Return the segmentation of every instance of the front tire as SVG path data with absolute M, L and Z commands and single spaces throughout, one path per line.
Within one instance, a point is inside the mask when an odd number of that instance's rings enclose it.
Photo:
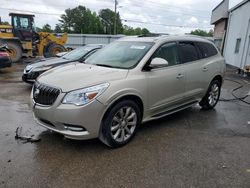
M 138 127 L 141 122 L 141 113 L 139 108 L 137 104 L 134 102 L 130 100 L 125 100 L 116 104 L 108 111 L 106 116 L 103 120 L 101 133 L 100 140 L 105 144 L 112 148 L 120 147 L 125 145 L 126 144 L 131 141 L 131 140 L 135 135 Z
M 218 102 L 220 97 L 221 89 L 221 82 L 220 82 L 217 80 L 213 80 L 210 84 L 208 90 L 206 94 L 200 102 L 199 104 L 202 108 L 206 110 L 210 110 L 214 108 Z

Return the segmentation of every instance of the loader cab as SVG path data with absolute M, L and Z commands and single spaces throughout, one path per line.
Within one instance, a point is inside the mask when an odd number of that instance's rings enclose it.
M 14 36 L 18 38 L 22 41 L 32 41 L 33 36 L 35 31 L 34 30 L 34 15 L 25 14 L 11 13 L 10 12 L 12 26 L 13 28 L 13 32 Z

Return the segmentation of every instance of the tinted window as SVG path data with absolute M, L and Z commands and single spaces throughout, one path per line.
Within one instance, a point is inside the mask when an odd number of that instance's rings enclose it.
M 217 54 L 218 53 L 216 49 L 213 45 L 208 43 L 198 42 L 197 45 L 200 50 L 201 54 L 202 54 L 202 58 L 205 58 L 213 56 Z
M 185 63 L 198 60 L 199 59 L 199 55 L 193 42 L 181 42 L 179 43 L 180 51 L 180 55 L 183 63 Z
M 167 43 L 162 46 L 154 53 L 153 58 L 159 57 L 157 58 L 162 58 L 168 61 L 168 66 L 172 66 L 178 64 L 178 62 L 177 47 L 176 43 Z

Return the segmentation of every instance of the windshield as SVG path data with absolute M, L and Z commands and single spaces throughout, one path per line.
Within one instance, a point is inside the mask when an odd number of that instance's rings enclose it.
M 151 47 L 152 47 L 153 43 L 147 42 L 141 42 L 121 41 L 117 41 L 119 42 L 114 42 L 104 48 L 93 55 L 86 59 L 85 63 L 88 64 L 94 64 L 102 66 L 120 68 L 128 69 L 133 67 L 137 65 Z
M 93 47 L 83 46 L 85 47 L 80 47 L 73 50 L 62 56 L 62 58 L 73 61 L 77 61 L 78 60 L 84 56 L 90 51 L 94 49 Z

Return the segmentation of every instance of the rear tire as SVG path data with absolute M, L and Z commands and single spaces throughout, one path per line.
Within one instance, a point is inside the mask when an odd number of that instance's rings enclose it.
M 219 100 L 221 91 L 221 82 L 217 80 L 213 80 L 210 84 L 208 90 L 206 94 L 200 102 L 199 105 L 203 108 L 201 109 L 209 110 L 213 109 L 215 107 Z
M 65 52 L 66 50 L 64 46 L 54 43 L 51 43 L 51 45 L 50 43 L 48 47 L 47 45 L 44 55 L 44 57 L 48 58 L 49 57 L 56 57 L 57 52 L 58 53 Z
M 133 137 L 135 136 L 137 129 L 141 122 L 141 113 L 139 108 L 137 104 L 134 102 L 130 100 L 124 100 L 114 105 L 107 113 L 106 117 L 104 117 L 101 129 L 101 134 L 99 138 L 103 143 L 112 148 L 115 148 L 123 146 L 130 142 Z
M 9 53 L 11 59 L 13 63 L 18 62 L 22 57 L 22 49 L 21 47 L 18 43 L 10 41 L 8 41 L 6 42 L 8 49 L 9 47 L 10 52 Z

